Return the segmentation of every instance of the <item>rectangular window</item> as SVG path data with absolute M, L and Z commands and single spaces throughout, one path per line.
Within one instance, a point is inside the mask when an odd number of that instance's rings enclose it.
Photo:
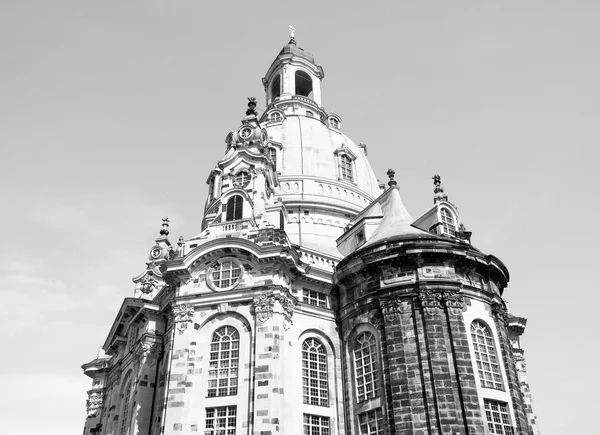
M 236 406 L 223 406 L 225 407 L 206 408 L 205 435 L 235 435 L 236 425 Z
M 485 406 L 486 418 L 488 424 L 489 434 L 510 435 L 514 435 L 514 430 L 512 426 L 507 403 L 503 402 L 485 399 L 484 402 Z
M 308 304 L 317 306 L 327 308 L 327 302 L 326 295 L 312 290 L 303 289 L 303 302 Z
M 330 435 L 329 421 L 329 417 L 308 414 L 304 414 L 303 419 L 303 435 Z
M 353 175 L 352 160 L 346 155 L 341 155 L 340 166 L 341 178 L 346 180 L 353 181 Z
M 379 435 L 384 433 L 383 426 L 383 417 L 382 413 L 381 408 L 377 408 L 364 413 L 358 415 L 359 421 L 360 435 Z

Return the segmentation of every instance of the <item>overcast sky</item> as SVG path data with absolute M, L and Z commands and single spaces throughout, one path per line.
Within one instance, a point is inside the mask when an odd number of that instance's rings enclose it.
M 596 187 L 600 118 L 599 3 L 591 1 L 300 1 L 264 1 L 132 0 L 0 0 L 0 169 L 1 227 L 4 232 L 0 262 L 0 297 L 3 304 L 0 373 L 0 434 L 81 434 L 85 417 L 86 391 L 92 384 L 79 367 L 93 358 L 107 335 L 123 297 L 133 296 L 132 277 L 141 272 L 164 215 L 171 217 L 171 239 L 199 234 L 208 173 L 225 151 L 224 138 L 241 123 L 248 96 L 258 96 L 260 112 L 265 109 L 261 79 L 288 38 L 288 25 L 295 25 L 298 45 L 310 52 L 325 70 L 323 105 L 343 117 L 342 128 L 355 142 L 366 142 L 371 163 L 382 182 L 389 167 L 394 168 L 404 202 L 415 218 L 432 206 L 432 174 L 439 173 L 450 200 L 456 204 L 477 248 L 502 258 L 512 275 L 505 295 L 514 314 L 530 319 L 523 339 L 535 409 L 544 435 L 592 433 L 590 418 L 598 412 L 599 362 L 596 268 L 599 210 Z

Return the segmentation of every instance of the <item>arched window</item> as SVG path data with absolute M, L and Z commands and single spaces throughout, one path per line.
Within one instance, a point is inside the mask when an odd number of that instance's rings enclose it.
M 344 154 L 343 153 L 340 157 L 340 171 L 341 179 L 350 180 L 348 181 L 353 181 L 353 174 L 352 159 L 348 156 Z
M 357 398 L 358 402 L 379 396 L 378 373 L 378 364 L 376 348 L 376 341 L 374 335 L 369 332 L 363 332 L 356 338 L 354 350 L 356 388 L 357 392 Z
M 281 95 L 281 80 L 279 75 L 277 75 L 273 81 L 271 85 L 271 94 L 272 102 Z
M 329 125 L 330 127 L 338 129 L 339 127 L 339 121 L 335 118 L 330 118 L 328 119 Z
M 275 170 L 277 170 L 277 153 L 276 149 L 271 147 L 272 148 L 268 148 L 267 153 L 268 157 L 272 162 Z
M 270 116 L 270 121 L 273 122 L 278 122 L 282 121 L 282 117 L 281 113 L 277 112 L 273 112 Z
M 305 71 L 299 70 L 295 74 L 295 95 L 305 96 L 309 98 L 313 97 L 312 79 Z
M 471 323 L 471 334 L 475 355 L 475 359 L 482 387 L 504 390 L 502 378 L 493 337 L 489 328 L 482 321 L 476 320 Z
M 321 342 L 314 338 L 309 338 L 303 342 L 302 351 L 302 372 L 303 394 L 303 403 L 307 404 L 323 406 L 328 406 L 328 381 L 327 356 L 325 347 Z
M 128 420 L 129 422 L 129 404 L 131 393 L 131 381 L 129 381 L 124 391 L 122 398 L 123 404 L 122 406 L 120 435 L 126 435 L 129 430 Z
M 228 201 L 226 207 L 226 221 L 230 221 L 242 219 L 243 213 L 243 200 L 242 196 L 238 195 L 233 195 Z
M 442 223 L 444 230 L 444 232 L 453 236 L 456 234 L 456 227 L 453 215 L 448 209 L 442 207 L 441 212 L 442 219 Z
M 236 395 L 238 390 L 239 339 L 239 334 L 237 330 L 230 326 L 224 326 L 213 333 L 210 349 L 207 397 L 211 397 Z

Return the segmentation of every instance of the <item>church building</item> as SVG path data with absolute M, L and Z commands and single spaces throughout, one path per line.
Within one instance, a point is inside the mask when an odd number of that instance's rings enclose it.
M 105 355 L 83 365 L 84 373 L 91 378 L 84 435 L 373 435 L 444 434 L 451 435 L 538 435 L 520 340 L 527 320 L 509 313 L 503 298 L 510 274 L 501 260 L 474 247 L 457 209 L 444 192 L 439 175 L 433 177 L 433 206 L 415 219 L 405 207 L 391 169 L 385 183 L 379 182 L 367 158 L 367 145 L 353 142 L 345 133 L 341 116 L 323 109 L 321 86 L 325 72 L 310 53 L 297 46 L 293 27 L 290 41 L 284 45 L 262 79 L 267 107 L 259 117 L 254 97 L 249 100 L 245 118 L 225 137 L 225 153 L 207 176 L 207 197 L 202 223 L 197 235 L 171 243 L 167 217 L 140 274 L 134 278 L 133 297 L 124 298 L 103 345 Z

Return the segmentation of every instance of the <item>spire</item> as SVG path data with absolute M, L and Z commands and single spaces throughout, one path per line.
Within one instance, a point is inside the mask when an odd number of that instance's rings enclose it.
M 448 200 L 448 196 L 444 193 L 444 190 L 441 184 L 441 177 L 437 174 L 432 177 L 434 181 L 434 204 L 442 200 Z
M 289 44 L 296 45 L 295 34 L 296 29 L 295 28 L 294 26 L 290 25 L 288 28 L 290 32 L 290 39 L 288 43 Z
M 163 223 L 162 224 L 162 228 L 160 231 L 160 235 L 167 237 L 169 233 L 169 222 L 170 222 L 168 217 L 166 217 L 162 219 Z
M 388 181 L 388 186 L 392 187 L 397 185 L 397 182 L 394 180 L 395 172 L 393 169 L 388 169 L 387 174 L 390 179 L 389 183 Z

